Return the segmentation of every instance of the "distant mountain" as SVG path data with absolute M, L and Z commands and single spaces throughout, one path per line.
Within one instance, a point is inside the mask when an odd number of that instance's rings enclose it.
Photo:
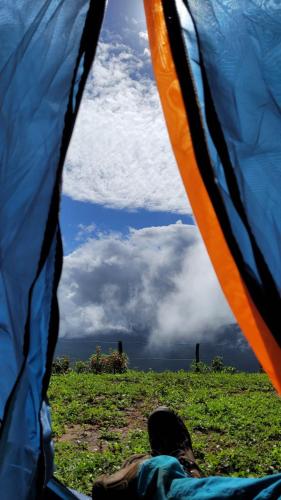
M 123 349 L 127 354 L 129 358 L 131 368 L 143 370 L 152 369 L 156 371 L 188 369 L 193 358 L 195 358 L 195 351 L 196 339 L 193 341 L 175 341 L 171 340 L 169 344 L 161 345 L 161 347 L 149 346 L 148 340 L 149 336 L 146 332 L 133 332 L 125 335 L 124 331 L 120 332 L 113 331 L 105 333 L 95 334 L 90 336 L 77 338 L 60 338 L 56 350 L 56 356 L 68 356 L 72 361 L 88 359 L 95 351 L 97 345 L 101 346 L 103 352 L 107 352 L 111 349 L 117 349 L 117 344 L 120 339 L 123 344 Z M 232 325 L 223 329 L 217 336 L 216 342 L 208 342 L 208 334 L 205 335 L 206 340 L 200 343 L 200 360 L 209 363 L 215 356 L 219 355 L 223 356 L 225 364 L 235 366 L 238 370 L 251 372 L 259 370 L 259 365 L 255 357 L 241 333 L 237 325 Z

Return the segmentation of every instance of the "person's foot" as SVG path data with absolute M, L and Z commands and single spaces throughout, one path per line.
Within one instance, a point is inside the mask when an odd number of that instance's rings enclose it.
M 131 500 L 135 497 L 137 473 L 139 467 L 143 461 L 151 457 L 143 454 L 141 455 L 135 455 L 131 457 L 125 462 L 120 470 L 113 474 L 108 476 L 104 475 L 98 478 L 93 485 L 92 494 L 93 500 L 102 500 L 106 499 L 119 500 Z
M 193 477 L 201 477 L 200 469 L 196 463 L 192 448 L 192 445 L 190 435 L 183 421 L 175 412 L 164 406 L 161 406 L 151 413 L 148 419 L 148 432 L 152 456 L 165 455 L 173 456 L 178 459 L 186 472 Z

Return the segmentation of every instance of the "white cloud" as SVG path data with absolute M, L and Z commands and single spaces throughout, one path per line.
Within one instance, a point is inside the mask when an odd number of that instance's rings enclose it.
M 196 337 L 197 341 L 202 340 L 209 331 L 212 338 L 221 327 L 232 322 L 231 315 L 220 288 L 215 274 L 206 255 L 206 251 L 201 241 L 199 239 L 186 250 L 184 257 L 183 255 L 181 272 L 173 278 L 174 289 L 166 295 L 158 306 L 157 315 L 157 328 L 154 332 L 153 341 L 157 343 L 164 338 L 168 339 L 172 339 L 174 335 L 179 339 L 184 339 L 187 337 Z
M 151 56 L 150 49 L 149 48 L 145 48 L 143 52 L 143 55 L 146 57 L 150 57 Z
M 127 332 L 140 331 L 149 334 L 152 342 L 161 344 L 172 339 L 186 339 L 199 340 L 208 330 L 208 340 L 217 336 L 220 328 L 234 322 L 233 317 L 223 296 L 196 228 L 178 223 L 170 226 L 146 228 L 138 230 L 132 229 L 127 239 L 118 234 L 100 235 L 99 239 L 90 239 L 79 248 L 65 258 L 59 296 L 61 312 L 61 335 L 78 336 L 96 333 L 110 333 L 114 330 L 122 330 Z
M 97 225 L 93 224 L 88 225 L 80 224 L 78 225 L 78 229 L 79 229 L 75 239 L 77 241 L 83 241 L 86 239 L 95 232 L 96 228 L 96 226 Z
M 141 31 L 140 33 L 139 31 L 139 35 L 138 33 L 140 39 L 147 41 L 148 41 L 148 33 L 146 32 Z
M 64 193 L 77 200 L 94 202 L 111 207 L 132 209 L 143 208 L 150 210 L 173 211 L 181 213 L 191 212 L 170 146 L 155 84 L 150 78 L 147 65 L 147 52 L 138 57 L 127 45 L 117 43 L 100 43 L 94 68 L 89 79 L 67 158 L 64 175 Z

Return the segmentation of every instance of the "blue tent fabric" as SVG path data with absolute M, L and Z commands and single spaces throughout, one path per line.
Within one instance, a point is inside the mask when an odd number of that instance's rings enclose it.
M 0 440 L 0 496 L 6 500 L 38 498 L 38 493 L 52 474 L 52 459 L 48 406 L 44 401 L 50 374 L 51 362 L 58 331 L 58 315 L 56 293 L 61 267 L 62 256 L 58 216 L 62 167 L 89 69 L 93 59 L 105 3 L 87 0 L 66 1 L 62 0 L 18 0 L 14 2 L 3 0 L 0 6 L 0 29 L 2 34 L 0 52 L 0 149 L 1 153 L 0 218 L 1 223 L 0 246 L 1 265 L 0 270 L 0 418 L 2 422 Z
M 189 498 L 196 500 L 240 499 L 241 500 L 249 499 L 254 500 L 277 500 L 281 498 L 281 474 L 277 474 L 260 478 L 211 477 L 203 478 L 195 478 L 187 477 L 183 469 L 178 460 L 173 457 L 163 455 L 145 461 L 139 468 L 137 482 L 137 490 L 138 498 L 148 498 L 152 500 L 185 500 Z
M 42 500 L 90 500 L 90 497 L 84 495 L 74 490 L 67 488 L 63 485 L 57 480 L 53 478 L 49 482 L 46 489 Z
M 215 171 L 216 178 L 220 186 L 220 190 L 233 232 L 239 234 L 239 245 L 242 250 L 243 256 L 246 264 L 249 269 L 251 268 L 259 284 L 261 283 L 261 278 L 255 262 L 255 260 L 249 237 L 239 215 L 236 211 L 229 192 L 226 176 L 208 126 L 208 122 L 205 103 L 205 97 L 203 77 L 203 71 L 201 63 L 201 58 L 196 28 L 195 24 L 189 10 L 182 1 L 177 2 L 181 25 L 183 38 L 194 77 L 194 81 L 196 86 L 196 92 L 200 106 L 201 116 L 204 126 L 204 130 L 208 144 L 208 148 L 212 161 L 212 165 Z
M 275 2 L 208 0 L 201 2 L 194 0 L 162 0 L 173 54 L 183 94 L 185 98 L 198 165 L 222 228 L 238 268 L 262 317 L 279 345 L 281 345 L 280 327 L 281 255 L 280 248 L 281 226 L 281 200 L 280 195 L 281 149 L 280 135 L 281 131 L 280 108 L 281 101 L 280 78 L 281 46 L 281 7 L 279 2 Z M 194 99 L 198 108 L 195 114 L 189 103 Z M 188 86 L 189 78 L 192 86 Z

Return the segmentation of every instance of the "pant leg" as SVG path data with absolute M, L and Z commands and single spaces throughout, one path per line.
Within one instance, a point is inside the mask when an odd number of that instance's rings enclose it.
M 188 477 L 184 471 L 178 460 L 172 457 L 163 455 L 145 461 L 140 467 L 138 474 L 138 482 L 137 487 L 139 497 L 144 499 L 159 500 L 182 500 L 186 499 L 199 500 L 237 499 L 246 500 L 276 500 L 281 499 L 281 474 L 277 474 L 260 478 L 238 478 L 215 476 L 199 479 Z

